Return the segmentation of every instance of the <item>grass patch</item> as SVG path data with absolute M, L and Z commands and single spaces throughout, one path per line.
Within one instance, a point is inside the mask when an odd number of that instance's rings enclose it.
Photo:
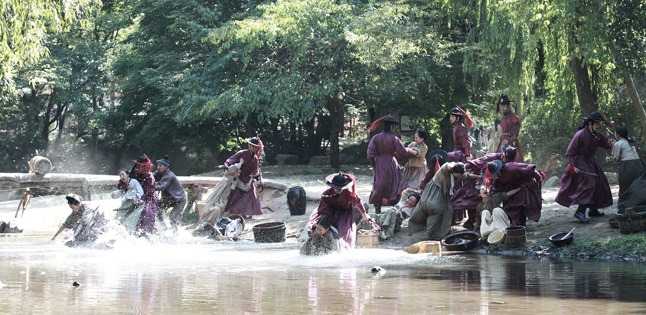
M 633 234 L 623 237 L 607 237 L 602 239 L 580 242 L 570 247 L 573 250 L 581 252 L 595 253 L 599 255 L 602 254 L 628 256 L 642 256 L 646 255 L 646 234 Z

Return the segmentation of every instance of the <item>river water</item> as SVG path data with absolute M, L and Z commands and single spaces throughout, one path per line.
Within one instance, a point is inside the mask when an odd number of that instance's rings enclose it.
M 218 311 L 227 314 L 453 314 L 547 313 L 552 314 L 583 312 L 587 314 L 646 313 L 646 265 L 625 262 L 561 261 L 469 254 L 438 257 L 426 254 L 411 255 L 398 250 L 382 249 L 361 249 L 319 257 L 305 257 L 298 254 L 298 243 L 294 238 L 280 244 L 259 244 L 249 240 L 217 242 L 193 237 L 182 231 L 176 240 L 152 243 L 145 240 L 124 240 L 110 250 L 96 250 L 65 247 L 61 239 L 55 242 L 48 241 L 70 211 L 63 198 L 36 198 L 20 223 L 25 230 L 22 234 L 0 236 L 0 313 L 15 314 L 85 313 L 116 314 L 212 313 Z M 13 217 L 18 202 L 0 202 L 0 218 L 6 220 Z M 385 273 L 371 273 L 372 266 L 381 266 Z

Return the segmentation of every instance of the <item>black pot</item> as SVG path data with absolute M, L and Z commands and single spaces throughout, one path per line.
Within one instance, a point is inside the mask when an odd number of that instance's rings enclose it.
M 558 233 L 553 235 L 549 237 L 550 242 L 555 246 L 558 247 L 565 246 L 571 244 L 573 241 L 573 235 L 575 234 L 570 234 L 571 235 L 564 239 L 561 239 L 567 234 L 569 233 L 566 232 L 564 233 Z
M 262 243 L 269 243 L 284 242 L 286 235 L 286 226 L 284 222 L 270 222 L 268 223 L 259 224 L 253 227 L 253 231 L 255 242 Z
M 447 250 L 452 251 L 464 251 L 469 250 L 473 248 L 478 244 L 479 238 L 479 234 L 475 232 L 471 231 L 462 231 L 447 236 L 442 239 L 441 243 Z
M 287 201 L 290 213 L 292 216 L 297 215 L 304 215 L 306 211 L 306 194 L 304 188 L 300 186 L 295 186 L 288 189 L 287 197 Z

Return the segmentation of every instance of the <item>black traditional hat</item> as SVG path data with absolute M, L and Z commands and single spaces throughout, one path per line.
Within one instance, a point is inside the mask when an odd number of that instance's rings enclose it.
M 146 155 L 147 154 L 143 154 L 135 160 L 132 160 L 132 162 L 139 164 L 144 164 L 150 161 Z
M 503 95 L 500 96 L 498 103 L 500 105 L 510 105 L 511 102 L 514 102 L 510 100 L 508 96 L 503 94 Z
M 504 165 L 502 161 L 498 160 L 494 160 L 494 161 L 487 163 L 487 168 L 489 172 L 493 175 L 499 174 Z
M 392 124 L 400 124 L 400 123 L 395 117 L 390 114 L 388 114 L 372 122 L 369 128 L 371 132 L 372 131 L 375 131 L 380 123 L 382 122 Z
M 75 194 L 70 194 L 65 197 L 69 205 L 70 204 L 80 204 L 82 200 L 83 199 L 79 196 Z
M 589 121 L 598 122 L 605 122 L 605 120 L 603 116 L 597 112 L 595 111 L 596 112 L 592 112 L 587 118 Z
M 255 137 L 245 139 L 245 141 L 249 144 L 253 146 L 258 147 L 260 146 L 260 142 L 259 138 Z
M 157 164 L 161 164 L 167 166 L 169 166 L 169 163 L 168 156 L 166 156 L 162 159 L 160 159 L 156 161 Z
M 464 114 L 460 109 L 459 107 L 453 107 L 449 113 L 449 114 L 459 116 L 464 116 Z
M 428 164 L 430 168 L 431 166 L 431 162 L 434 156 L 438 156 L 440 166 L 444 164 L 445 163 L 449 162 L 449 156 L 447 152 L 443 150 L 436 150 L 429 152 L 427 155 L 427 166 Z
M 327 185 L 333 188 L 342 190 L 351 187 L 353 183 L 353 179 L 348 175 L 343 173 L 339 173 L 335 174 L 332 174 L 326 177 L 326 181 Z
M 497 104 L 497 110 L 495 111 L 499 112 L 500 110 L 500 106 L 503 105 L 510 105 L 511 102 L 515 102 L 511 100 L 510 100 L 508 96 L 504 94 L 502 94 L 499 98 Z

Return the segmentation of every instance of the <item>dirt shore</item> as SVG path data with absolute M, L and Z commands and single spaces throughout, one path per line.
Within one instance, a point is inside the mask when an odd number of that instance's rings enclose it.
M 525 246 L 519 247 L 509 247 L 503 244 L 490 246 L 483 239 L 473 251 L 479 253 L 566 258 L 585 258 L 619 260 L 639 260 L 643 258 L 626 253 L 605 252 L 601 253 L 588 253 L 576 252 L 576 246 L 556 248 L 547 239 L 553 234 L 570 231 L 574 227 L 574 245 L 585 241 L 606 240 L 610 238 L 614 240 L 628 237 L 609 225 L 608 221 L 616 212 L 616 205 L 600 210 L 607 214 L 602 217 L 591 218 L 590 223 L 584 224 L 577 221 L 573 216 L 575 210 L 562 207 L 553 201 L 559 188 L 549 188 L 542 191 L 543 203 L 541 219 L 537 222 L 529 221 L 526 227 L 527 242 Z M 255 217 L 247 222 L 242 239 L 253 239 L 252 227 L 257 224 L 271 222 L 285 222 L 287 227 L 287 241 L 297 244 L 296 240 L 300 235 L 311 213 L 316 209 L 320 195 L 327 187 L 324 181 L 325 176 L 333 171 L 325 168 L 295 167 L 289 166 L 287 170 L 273 166 L 263 168 L 265 178 L 283 183 L 289 187 L 296 186 L 302 186 L 305 190 L 308 199 L 306 213 L 302 215 L 290 215 L 285 196 L 279 197 L 272 202 L 262 204 L 269 206 L 263 208 L 263 215 Z M 425 240 L 425 232 L 409 233 L 406 220 L 400 232 L 396 233 L 394 238 L 380 243 L 378 247 L 392 249 L 401 249 L 420 241 Z M 372 183 L 372 171 L 362 166 L 347 170 L 353 172 L 357 178 L 357 191 L 364 201 L 368 200 Z M 613 195 L 616 199 L 618 186 L 612 185 Z M 464 230 L 461 226 L 453 226 L 452 232 Z M 370 208 L 368 213 L 374 213 L 374 209 Z

